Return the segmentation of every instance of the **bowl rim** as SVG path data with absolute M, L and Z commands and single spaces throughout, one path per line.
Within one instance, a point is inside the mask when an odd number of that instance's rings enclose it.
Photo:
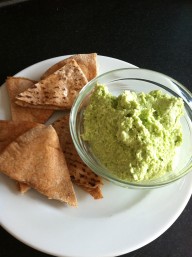
M 82 160 L 93 172 L 102 177 L 118 185 L 131 188 L 158 188 L 174 182 L 178 180 L 184 176 L 189 173 L 192 168 L 192 163 L 185 168 L 181 169 L 184 171 L 177 176 L 169 180 L 165 181 L 155 184 L 146 184 L 142 182 L 131 182 L 120 179 L 111 175 L 109 171 L 102 165 L 98 166 L 93 163 L 89 161 L 89 156 L 87 152 L 83 151 L 78 141 L 75 129 L 77 113 L 77 109 L 79 108 L 81 103 L 86 95 L 92 91 L 94 87 L 97 80 L 110 74 L 110 73 L 117 72 L 134 70 L 137 72 L 150 72 L 155 73 L 168 79 L 172 81 L 175 85 L 177 87 L 189 95 L 192 100 L 192 93 L 186 87 L 176 80 L 171 77 L 159 72 L 153 70 L 140 68 L 121 68 L 119 69 L 114 69 L 107 72 L 101 74 L 90 81 L 81 89 L 73 104 L 71 109 L 70 114 L 69 124 L 71 137 L 75 147 L 79 155 Z M 107 171 L 107 175 L 101 171 L 97 170 L 102 168 Z M 107 83 L 116 81 L 119 79 L 115 79 L 107 82 Z M 192 105 L 190 105 L 190 109 L 192 112 Z M 147 183 L 151 181 L 147 180 Z M 153 82 L 153 80 L 150 81 Z M 135 79 L 137 78 L 132 78 Z

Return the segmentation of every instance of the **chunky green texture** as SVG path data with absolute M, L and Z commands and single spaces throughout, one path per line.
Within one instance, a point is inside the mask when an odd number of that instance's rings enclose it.
M 121 179 L 129 181 L 136 181 L 149 180 L 171 171 L 176 148 L 182 143 L 182 133 L 180 121 L 183 111 L 183 99 L 164 94 L 160 91 L 151 91 L 149 94 L 126 91 L 117 97 L 110 94 L 104 85 L 96 85 L 94 92 L 91 97 L 90 102 L 84 113 L 84 128 L 83 139 L 89 142 L 94 153 L 103 164 L 116 176 Z

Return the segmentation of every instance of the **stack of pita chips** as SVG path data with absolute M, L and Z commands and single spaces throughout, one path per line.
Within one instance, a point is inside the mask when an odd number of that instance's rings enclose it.
M 24 121 L 40 123 L 45 123 L 52 115 L 54 111 L 52 110 L 36 109 L 35 111 L 34 109 L 29 107 L 25 108 L 21 107 L 15 103 L 15 99 L 17 95 L 24 91 L 33 86 L 36 82 L 26 78 L 12 77 L 8 77 L 7 82 L 6 80 L 6 85 L 8 92 L 10 100 L 11 110 L 12 120 L 15 121 L 20 121 L 20 120 Z M 27 191 L 30 187 L 26 184 L 22 183 L 18 183 L 18 186 L 21 193 L 23 193 Z M 10 136 L 14 135 L 14 130 L 13 130 Z M 0 148 L 1 150 L 1 145 Z
M 0 155 L 0 168 L 2 172 L 18 182 L 26 184 L 35 189 L 50 199 L 55 199 L 67 203 L 72 206 L 77 206 L 77 201 L 64 156 L 61 150 L 59 140 L 57 134 L 52 126 L 46 126 L 42 124 L 29 123 L 24 121 L 18 122 L 3 122 L 2 120 L 0 125 L 5 126 L 7 131 L 6 135 L 0 134 L 1 142 L 3 142 L 5 148 L 2 151 Z M 7 137 L 13 129 L 14 137 L 12 136 L 13 141 L 9 143 L 10 139 Z
M 49 110 L 39 109 L 35 110 L 35 112 L 33 108 L 23 108 L 16 104 L 15 102 L 15 98 L 21 93 L 29 88 L 30 88 L 37 82 L 26 78 L 13 77 L 9 77 L 6 82 L 6 86 L 8 91 L 9 96 L 11 105 L 11 108 L 12 120 L 16 121 L 21 120 L 29 121 L 31 122 L 44 123 L 50 118 L 53 113 L 53 110 Z
M 92 80 L 93 78 L 97 76 L 98 72 L 97 59 L 97 55 L 96 53 L 93 53 L 89 54 L 78 54 L 65 59 L 57 63 L 49 68 L 41 77 L 42 80 L 62 67 L 69 61 L 73 59 L 74 60 L 75 60 L 85 75 L 88 81 Z
M 76 61 L 73 59 L 66 63 L 63 67 L 58 70 L 44 79 L 34 84 L 34 85 L 18 95 L 16 98 L 16 104 L 27 107 L 56 110 L 61 110 L 70 109 L 78 93 L 87 82 L 88 82 L 84 74 L 79 66 Z
M 81 89 L 86 83 L 97 75 L 97 63 L 96 59 L 97 55 L 93 54 L 80 54 L 72 56 L 50 67 L 42 76 L 40 81 L 33 81 L 26 78 L 10 77 L 7 79 L 6 84 L 10 99 L 12 117 L 12 121 L 0 121 L 0 171 L 7 175 L 18 183 L 19 189 L 22 193 L 26 192 L 30 187 L 35 189 L 46 196 L 50 199 L 55 199 L 73 206 L 77 206 L 77 201 L 72 182 L 79 186 L 84 190 L 90 194 L 96 199 L 102 198 L 101 186 L 102 184 L 101 178 L 92 172 L 81 160 L 73 144 L 69 130 L 69 115 L 67 114 L 61 119 L 48 126 L 44 124 L 53 114 L 57 110 L 70 110 L 74 100 Z

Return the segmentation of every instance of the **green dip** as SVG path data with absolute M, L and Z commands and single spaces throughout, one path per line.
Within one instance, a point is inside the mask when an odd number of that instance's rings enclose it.
M 96 85 L 95 89 L 90 99 L 90 102 L 84 113 L 84 127 L 83 140 L 88 141 L 93 152 L 104 166 L 114 175 L 119 178 L 128 181 L 137 181 L 148 180 L 160 176 L 172 170 L 173 160 L 177 147 L 182 143 L 182 133 L 181 129 L 180 118 L 183 112 L 183 99 L 164 94 L 160 91 L 151 91 L 149 94 L 126 91 L 117 97 L 110 94 L 106 86 L 102 85 Z

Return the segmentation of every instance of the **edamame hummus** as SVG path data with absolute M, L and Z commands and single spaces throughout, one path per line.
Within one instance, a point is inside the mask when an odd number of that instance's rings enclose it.
M 182 134 L 180 121 L 183 111 L 183 103 L 182 99 L 162 93 L 161 91 L 151 91 L 149 94 L 126 91 L 117 97 L 110 94 L 106 86 L 102 85 L 96 85 L 95 89 L 90 99 L 90 102 L 84 113 L 84 128 L 83 139 L 89 142 L 94 153 L 103 165 L 112 173 L 119 178 L 128 181 L 137 181 L 148 180 L 162 175 L 172 170 L 172 164 L 176 149 L 182 143 Z

